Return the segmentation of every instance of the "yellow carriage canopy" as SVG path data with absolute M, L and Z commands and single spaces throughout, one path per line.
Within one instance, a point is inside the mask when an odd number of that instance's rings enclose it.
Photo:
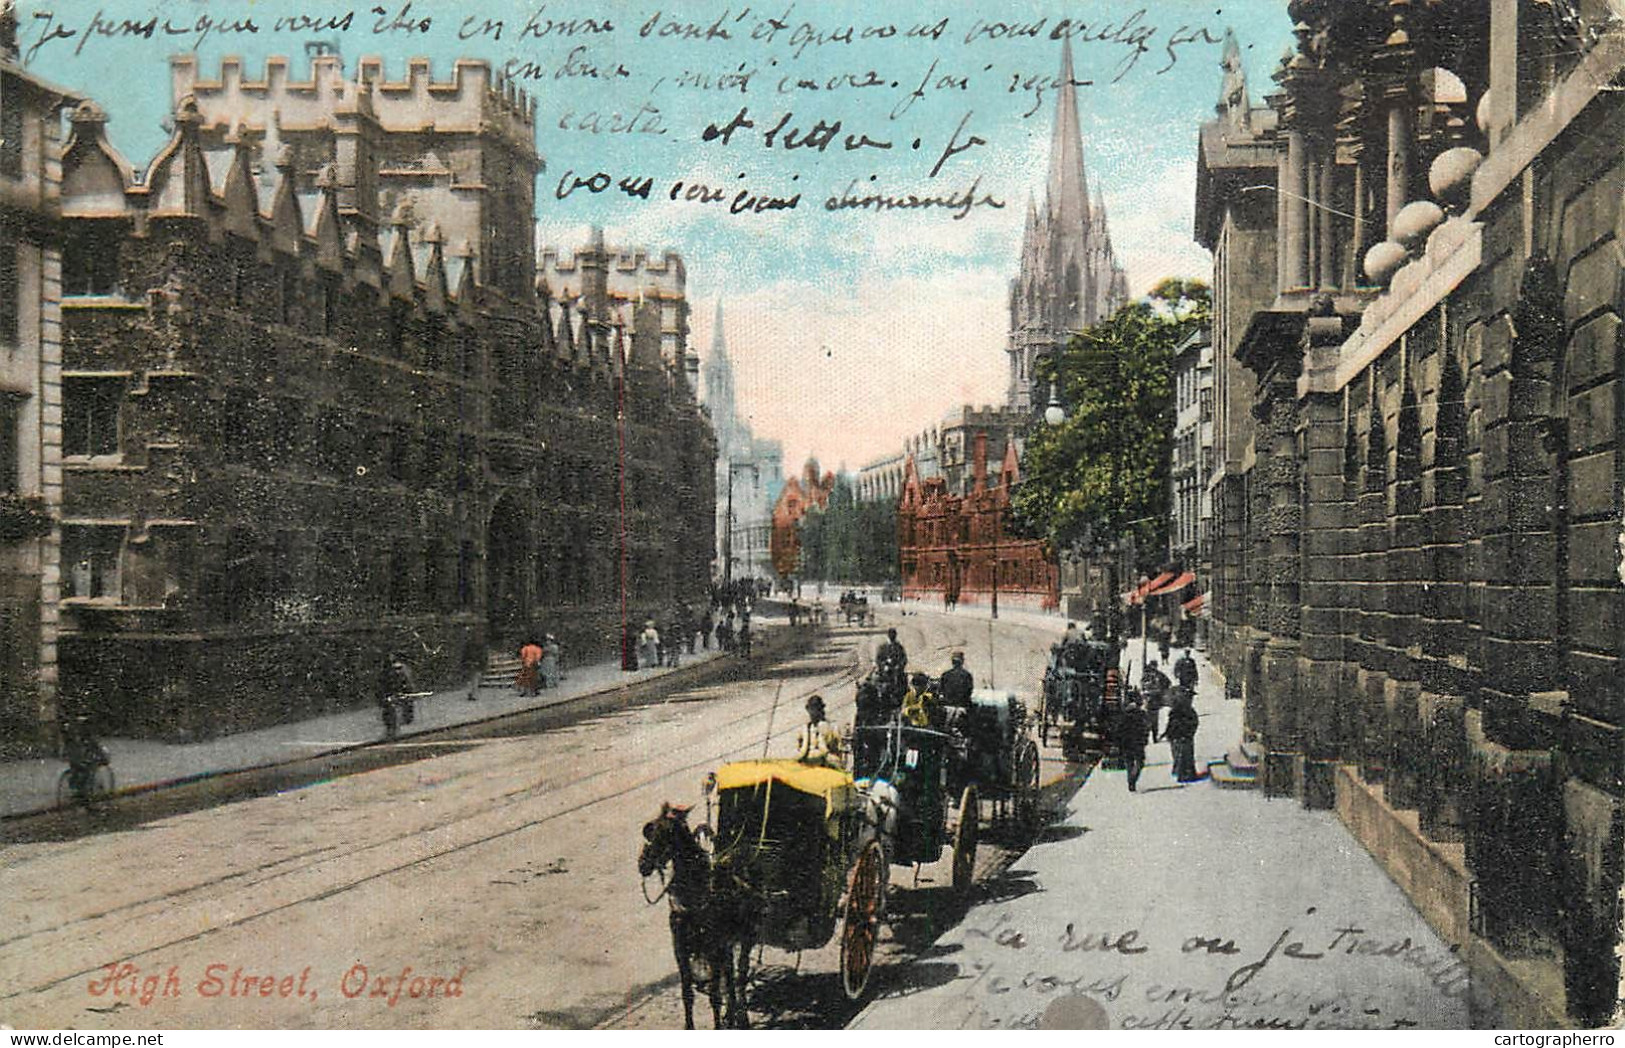
M 801 794 L 824 799 L 827 815 L 832 815 L 846 810 L 853 802 L 855 795 L 852 776 L 846 771 L 793 759 L 772 759 L 735 762 L 721 766 L 715 774 L 718 791 L 766 787 L 770 794 L 775 786 L 781 786 Z

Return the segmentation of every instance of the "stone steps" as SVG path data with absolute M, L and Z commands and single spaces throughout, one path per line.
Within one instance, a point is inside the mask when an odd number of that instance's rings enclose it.
M 1208 762 L 1209 775 L 1216 786 L 1233 789 L 1257 789 L 1260 752 L 1256 743 L 1245 739 L 1229 750 L 1224 760 Z
M 479 680 L 479 687 L 512 687 L 521 666 L 521 661 L 516 655 L 490 658 Z

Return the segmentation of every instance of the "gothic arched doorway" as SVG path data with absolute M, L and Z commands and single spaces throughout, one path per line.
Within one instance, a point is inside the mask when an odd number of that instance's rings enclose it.
M 487 584 L 486 614 L 491 640 L 500 644 L 525 628 L 531 618 L 531 595 L 528 581 L 534 574 L 532 567 L 534 552 L 530 531 L 521 500 L 513 495 L 505 495 L 493 507 L 486 538 Z

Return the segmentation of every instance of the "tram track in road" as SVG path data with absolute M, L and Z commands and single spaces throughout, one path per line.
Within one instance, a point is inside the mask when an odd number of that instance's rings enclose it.
M 25 949 L 32 957 L 61 955 L 63 950 L 120 938 L 98 926 L 117 923 L 121 931 L 149 917 L 172 918 L 177 905 L 205 910 L 222 899 L 260 898 L 274 881 L 296 876 L 310 876 L 374 854 L 387 857 L 412 840 L 449 834 L 455 837 L 459 826 L 476 814 L 484 816 L 533 801 L 540 795 L 578 790 L 618 772 L 608 767 L 580 775 L 543 781 L 464 805 L 429 822 L 345 849 L 319 848 L 279 857 L 274 861 L 92 913 L 0 941 L 0 955 Z M 721 752 L 709 749 L 676 767 L 668 767 L 617 789 L 597 793 L 536 818 L 471 836 L 400 861 L 372 865 L 358 876 L 340 877 L 314 891 L 295 892 L 281 901 L 224 921 L 211 922 L 195 934 L 132 943 L 116 957 L 100 951 L 94 960 L 23 987 L 21 980 L 7 980 L 14 990 L 0 994 L 0 1001 L 26 993 L 41 993 L 104 970 L 106 965 L 130 962 L 256 922 L 298 907 L 338 896 L 355 889 L 587 811 L 594 807 L 736 757 L 752 755 L 759 744 L 754 739 Z M 698 750 L 712 745 L 727 729 L 770 717 L 769 709 L 753 709 L 723 721 L 708 723 L 704 737 L 680 745 L 679 750 Z M 779 700 L 780 705 L 857 679 L 856 660 Z M 797 722 L 789 717 L 771 739 L 793 734 Z M 452 779 L 491 773 L 480 766 Z M 659 704 L 644 704 L 640 709 L 658 708 Z M 846 706 L 850 699 L 830 705 Z

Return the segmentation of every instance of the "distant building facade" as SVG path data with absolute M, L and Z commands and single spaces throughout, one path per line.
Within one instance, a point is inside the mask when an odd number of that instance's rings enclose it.
M 703 366 L 702 401 L 710 417 L 717 438 L 716 491 L 716 546 L 718 561 L 713 574 L 719 578 L 745 577 L 770 578 L 775 574 L 772 557 L 774 510 L 784 483 L 782 442 L 756 436 L 738 404 L 733 368 L 726 343 L 722 303 L 719 298 L 713 325 L 711 347 Z
M 1170 481 L 1169 561 L 1193 573 L 1201 586 L 1208 585 L 1210 566 L 1208 558 L 1208 531 L 1211 519 L 1211 502 L 1207 485 L 1213 441 L 1213 342 L 1207 330 L 1194 331 L 1175 351 L 1173 378 L 1176 412 L 1171 452 Z
M 616 650 L 623 564 L 634 612 L 703 594 L 712 556 L 715 445 L 657 300 L 615 302 L 608 290 L 612 260 L 599 235 L 573 256 L 580 289 L 560 300 L 538 278 L 533 247 L 535 152 L 532 102 L 480 63 L 459 61 L 445 81 L 414 59 L 403 82 L 384 81 L 380 62 L 364 58 L 350 79 L 335 56 L 319 55 L 301 82 L 275 57 L 257 79 L 230 58 L 207 80 L 190 56 L 173 60 L 174 134 L 140 180 L 107 141 L 102 112 L 81 104 L 61 159 L 64 468 L 60 661 L 64 704 L 92 715 L 100 732 L 196 737 L 368 702 L 380 659 L 393 650 L 415 664 L 424 683 L 468 678 L 497 650 L 544 625 L 576 655 Z M 619 513 L 623 462 L 628 514 Z
M 1001 467 L 994 476 L 988 469 L 990 442 L 987 431 L 968 433 L 969 455 L 963 487 L 954 488 L 946 472 L 922 479 L 910 456 L 905 462 L 904 490 L 897 509 L 899 556 L 904 597 L 969 604 L 991 604 L 995 599 L 1005 605 L 1052 609 L 1059 605 L 1058 575 L 1053 557 L 1042 541 L 1012 538 L 1009 533 L 1009 509 L 1014 486 L 1020 481 L 1016 440 L 1006 439 Z
M 1598 1025 L 1616 1019 L 1625 791 L 1625 594 L 1620 568 L 1623 373 L 1618 350 L 1625 286 L 1620 277 L 1625 98 L 1610 88 L 1625 71 L 1625 29 L 1610 3 L 1398 4 L 1296 0 L 1299 46 L 1283 60 L 1267 112 L 1251 106 L 1236 47 L 1228 47 L 1220 112 L 1198 139 L 1197 235 L 1215 254 L 1214 649 L 1262 747 L 1265 789 L 1336 811 L 1470 968 L 1475 1022 L 1498 1026 Z
M 690 344 L 690 306 L 687 298 L 686 271 L 681 254 L 668 250 L 655 256 L 640 248 L 605 246 L 600 230 L 593 230 L 588 247 L 572 251 L 543 243 L 537 243 L 539 277 L 543 296 L 551 301 L 580 300 L 598 288 L 603 296 L 601 301 L 581 303 L 580 308 L 594 315 L 630 316 L 639 306 L 653 303 L 659 313 L 662 356 L 665 365 L 686 374 L 692 387 L 697 389 L 700 363 Z M 601 268 L 606 276 L 601 282 L 593 278 Z
M 1126 276 L 1114 255 L 1103 198 L 1097 192 L 1091 200 L 1082 142 L 1069 39 L 1063 47 L 1045 198 L 1040 206 L 1029 199 L 1022 240 L 1020 267 L 1009 288 L 1008 379 L 1006 406 L 1021 413 L 1044 409 L 1048 391 L 1035 388 L 1035 361 L 1065 345 L 1072 334 L 1104 319 L 1128 299 Z
M 798 576 L 801 569 L 801 547 L 799 526 L 808 513 L 826 508 L 837 479 L 832 471 L 821 471 L 816 458 L 809 458 L 799 478 L 793 477 L 784 483 L 773 508 L 770 553 L 774 572 L 780 579 Z
M 18 64 L 15 12 L 9 5 L 0 15 L 0 755 L 36 744 L 50 746 L 58 716 L 58 610 L 61 587 L 62 413 L 60 150 L 61 110 L 79 100 L 75 94 L 31 75 Z

